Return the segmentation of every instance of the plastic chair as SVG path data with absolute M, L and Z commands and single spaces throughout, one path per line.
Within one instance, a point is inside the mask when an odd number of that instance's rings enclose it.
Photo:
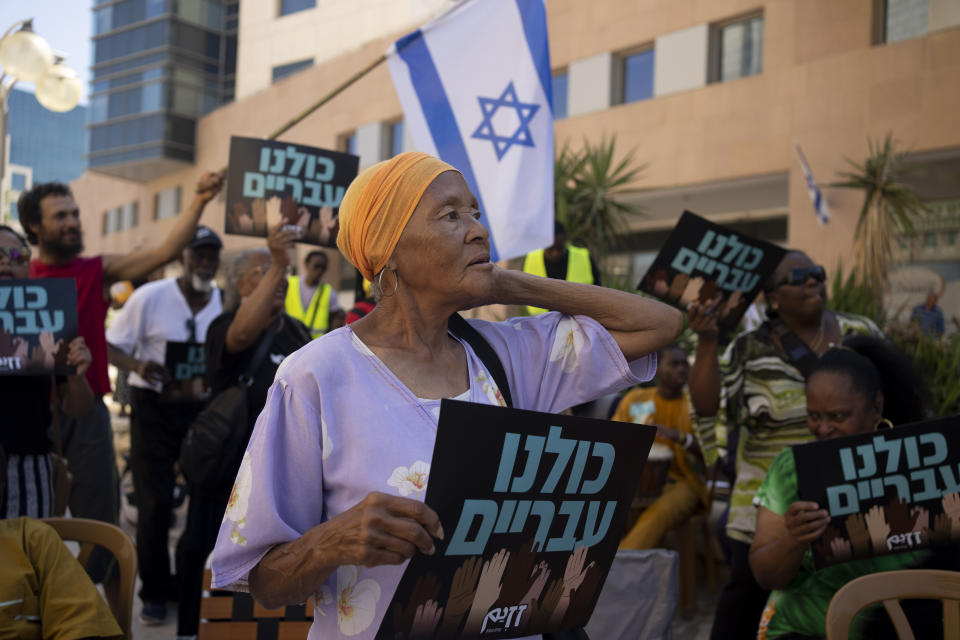
M 90 555 L 96 545 L 104 547 L 116 557 L 120 574 L 120 587 L 118 601 L 115 607 L 111 606 L 111 610 L 119 625 L 125 638 L 129 639 L 131 635 L 132 612 L 137 564 L 135 548 L 129 537 L 119 528 L 111 524 L 89 519 L 77 518 L 48 518 L 41 520 L 55 529 L 62 540 L 79 542 L 81 547 L 77 558 L 81 565 L 85 566 Z
M 946 640 L 960 638 L 960 572 L 937 570 L 898 570 L 870 574 L 851 581 L 838 590 L 832 599 L 827 612 L 826 629 L 828 640 L 846 640 L 853 620 L 857 613 L 871 604 L 882 602 L 891 620 L 900 640 L 915 640 L 914 634 L 898 601 L 902 599 L 942 599 L 944 636 Z

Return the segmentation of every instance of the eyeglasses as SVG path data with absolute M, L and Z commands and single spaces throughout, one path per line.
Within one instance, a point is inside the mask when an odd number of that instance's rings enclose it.
M 0 247 L 0 256 L 6 256 L 10 262 L 21 265 L 26 263 L 30 260 L 31 252 L 28 248 L 10 248 Z
M 794 286 L 804 284 L 808 278 L 813 278 L 819 282 L 824 282 L 826 278 L 826 274 L 824 266 L 816 265 L 811 267 L 795 268 L 790 270 L 787 276 L 777 284 L 778 287 L 784 285 L 790 285 Z

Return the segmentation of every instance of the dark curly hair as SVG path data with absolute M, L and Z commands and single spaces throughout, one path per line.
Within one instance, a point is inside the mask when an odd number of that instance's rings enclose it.
M 887 341 L 873 336 L 857 335 L 845 339 L 840 347 L 834 347 L 822 354 L 808 377 L 808 381 L 819 372 L 831 372 L 849 376 L 854 392 L 864 397 L 867 402 L 871 402 L 878 392 L 882 392 L 884 400 L 883 417 L 898 425 L 919 421 L 927 417 L 926 391 L 921 377 L 907 357 Z
M 30 190 L 22 193 L 18 201 L 18 212 L 20 221 L 29 242 L 35 246 L 38 242 L 37 235 L 31 230 L 31 225 L 40 225 L 42 220 L 41 201 L 46 197 L 51 195 L 58 196 L 73 196 L 72 192 L 67 185 L 57 182 L 49 182 L 35 184 Z

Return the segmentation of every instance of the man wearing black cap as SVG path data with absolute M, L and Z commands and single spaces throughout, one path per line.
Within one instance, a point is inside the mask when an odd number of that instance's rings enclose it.
M 164 365 L 174 352 L 170 347 L 173 343 L 187 343 L 185 349 L 202 349 L 208 326 L 222 311 L 220 291 L 212 284 L 218 268 L 222 243 L 215 232 L 200 225 L 180 257 L 183 268 L 182 275 L 143 285 L 133 293 L 106 333 L 111 364 L 131 372 L 131 460 L 138 515 L 136 540 L 139 568 L 143 584 L 140 594 L 143 604 L 140 620 L 145 624 L 160 624 L 166 619 L 166 603 L 177 591 L 170 569 L 168 534 L 172 514 L 175 477 L 174 468 L 186 430 L 203 406 L 196 398 L 170 397 L 168 386 L 172 372 Z

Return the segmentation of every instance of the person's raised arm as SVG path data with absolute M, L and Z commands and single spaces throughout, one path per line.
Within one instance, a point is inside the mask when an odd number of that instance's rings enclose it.
M 224 180 L 223 175 L 207 173 L 201 177 L 196 186 L 195 196 L 187 210 L 180 214 L 173 229 L 160 245 L 121 255 L 104 256 L 103 260 L 105 288 L 116 281 L 141 279 L 160 267 L 178 258 L 183 250 L 194 236 L 201 215 L 206 205 L 222 188 Z
M 288 250 L 292 248 L 299 235 L 298 229 L 291 229 L 280 223 L 270 230 L 267 241 L 272 260 L 271 265 L 251 294 L 241 303 L 235 316 L 227 330 L 225 346 L 228 353 L 240 353 L 254 344 L 262 331 L 268 327 L 276 315 L 272 300 L 286 274 L 286 270 L 289 264 Z
M 611 333 L 628 362 L 655 352 L 672 343 L 682 330 L 682 317 L 679 311 L 658 301 L 635 294 L 607 288 L 530 275 L 517 270 L 503 270 L 495 268 L 495 281 L 491 303 L 529 305 L 558 311 L 568 315 L 585 315 L 594 319 Z
M 758 507 L 756 533 L 750 549 L 749 558 L 750 565 L 758 584 L 765 589 L 784 589 L 791 583 L 796 575 L 804 555 L 809 548 L 811 543 L 823 534 L 830 520 L 828 512 L 813 502 L 798 501 L 791 504 L 783 516 L 763 507 Z
M 695 412 L 702 417 L 716 416 L 720 404 L 721 378 L 719 366 L 718 341 L 719 332 L 717 322 L 716 309 L 710 305 L 703 305 L 694 302 L 688 310 L 688 322 L 690 327 L 698 336 L 695 358 L 689 377 L 690 398 Z
M 437 513 L 418 500 L 373 492 L 352 508 L 314 527 L 293 541 L 273 547 L 249 573 L 249 585 L 251 596 L 267 608 L 302 603 L 315 592 L 340 565 L 360 565 L 368 567 L 402 564 L 418 550 L 428 555 L 435 553 L 434 537 L 442 540 L 444 536 Z

